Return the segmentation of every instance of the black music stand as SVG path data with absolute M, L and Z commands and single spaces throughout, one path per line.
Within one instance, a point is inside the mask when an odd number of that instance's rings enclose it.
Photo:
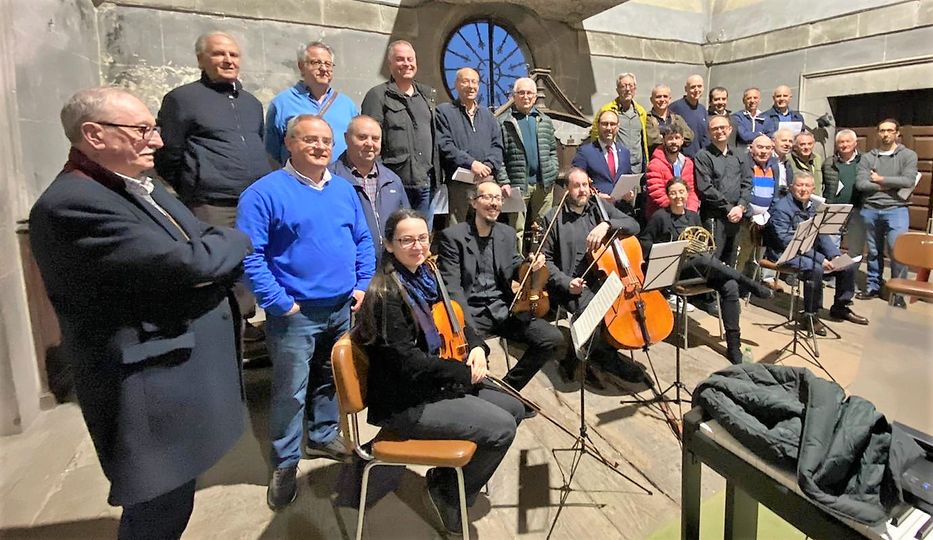
M 556 448 L 551 451 L 563 479 L 563 484 L 559 489 L 561 493 L 558 509 L 551 524 L 546 538 L 550 538 L 570 494 L 576 490 L 572 488 L 571 484 L 584 455 L 588 455 L 642 490 L 649 496 L 653 493 L 620 470 L 617 463 L 610 461 L 602 455 L 589 436 L 585 415 L 585 398 L 584 377 L 581 376 L 579 393 L 580 401 L 580 417 L 579 433 L 571 447 L 565 448 Z M 582 373 L 586 373 L 587 365 L 595 336 L 595 329 L 622 289 L 621 282 L 617 275 L 611 273 L 582 314 L 571 325 L 572 344 L 579 360 Z M 569 452 L 573 454 L 569 471 L 565 472 L 557 457 L 557 452 Z

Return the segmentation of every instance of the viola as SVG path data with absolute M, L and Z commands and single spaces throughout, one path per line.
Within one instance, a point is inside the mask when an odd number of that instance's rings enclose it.
M 640 244 L 635 237 L 619 239 L 612 235 L 599 247 L 590 253 L 594 264 L 605 278 L 611 273 L 616 273 L 623 285 L 623 289 L 604 317 L 607 342 L 616 349 L 646 349 L 651 345 L 666 338 L 673 330 L 673 316 L 670 306 L 659 290 L 642 291 L 644 276 L 642 270 L 643 256 Z M 608 222 L 609 216 L 595 190 L 593 194 L 602 220 Z
M 463 311 L 459 303 L 451 299 L 435 261 L 430 258 L 425 261 L 434 274 L 437 281 L 441 299 L 432 305 L 432 316 L 441 339 L 441 346 L 439 352 L 439 356 L 444 359 L 459 361 L 466 361 L 469 350 L 468 343 L 464 331 L 465 321 Z
M 542 232 L 541 227 L 536 221 L 529 229 L 528 253 L 530 257 L 521 264 L 518 271 L 520 285 L 511 308 L 512 313 L 529 313 L 532 319 L 545 317 L 550 310 L 549 297 L 546 287 L 549 277 L 549 271 L 545 265 L 533 272 L 531 270 L 532 262 L 537 258 L 541 250 Z

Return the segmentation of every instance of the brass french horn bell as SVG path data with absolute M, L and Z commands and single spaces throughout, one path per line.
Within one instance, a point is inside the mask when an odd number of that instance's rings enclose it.
M 688 244 L 685 248 L 685 253 L 692 255 L 697 255 L 715 252 L 716 246 L 712 233 L 702 226 L 691 226 L 684 229 L 677 239 L 680 241 L 688 240 Z

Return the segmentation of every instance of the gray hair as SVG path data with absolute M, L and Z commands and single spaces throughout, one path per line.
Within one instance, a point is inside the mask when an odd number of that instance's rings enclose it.
M 772 139 L 775 140 L 778 138 L 779 134 L 789 133 L 793 138 L 794 136 L 793 132 L 791 129 L 784 127 L 786 128 L 780 128 L 773 133 L 772 135 Z
M 627 78 L 631 78 L 636 85 L 637 87 L 637 80 L 636 75 L 630 72 L 626 72 L 619 75 L 618 75 L 616 83 L 617 85 L 621 83 L 622 79 Z
M 759 88 L 757 87 L 749 87 L 744 90 L 742 95 L 743 99 L 749 94 L 747 93 L 754 91 L 759 93 L 760 96 L 761 92 Z
M 69 141 L 73 144 L 79 143 L 82 139 L 81 127 L 83 123 L 104 120 L 102 118 L 109 109 L 113 99 L 118 96 L 135 96 L 121 87 L 105 86 L 80 90 L 70 97 L 61 110 L 60 117 L 64 132 Z
M 815 137 L 813 133 L 807 130 L 802 130 L 795 135 L 794 140 L 795 144 L 802 136 L 806 136 L 811 138 L 815 140 Z
M 396 40 L 390 43 L 387 48 L 386 53 L 386 60 L 390 61 L 393 50 L 398 46 L 402 45 L 406 45 L 414 51 L 414 47 L 408 40 Z
M 330 128 L 333 137 L 333 130 L 327 122 L 320 116 L 313 114 L 300 114 L 290 118 L 287 122 L 286 127 L 285 138 L 289 138 L 293 137 L 298 124 L 304 121 L 318 120 L 318 121 L 322 122 Z
M 853 130 L 846 128 L 837 131 L 834 139 L 837 144 L 842 137 L 851 137 L 857 140 L 857 134 Z
M 521 77 L 516 79 L 513 85 L 512 91 L 513 93 L 517 92 L 519 83 L 522 82 L 530 82 L 537 90 L 537 86 L 534 80 L 529 77 Z
M 794 174 L 793 183 L 796 183 L 798 179 L 808 178 L 812 181 L 815 181 L 813 174 L 811 172 L 804 170 L 796 171 L 795 169 Z
M 651 91 L 651 96 L 653 97 L 657 91 L 662 89 L 666 89 L 670 92 L 671 90 L 670 86 L 666 84 L 662 83 L 659 83 L 654 86 Z
M 214 31 L 202 34 L 197 39 L 195 43 L 195 50 L 196 56 L 200 57 L 206 50 L 208 41 L 211 37 L 220 36 L 224 37 L 235 43 L 239 48 L 239 45 L 234 37 L 227 33 L 222 31 Z
M 332 62 L 336 62 L 336 57 L 332 48 L 322 41 L 318 40 L 314 40 L 300 47 L 297 51 L 297 61 L 299 65 L 303 65 L 307 59 L 307 51 L 314 48 L 318 48 L 326 50 L 330 54 Z

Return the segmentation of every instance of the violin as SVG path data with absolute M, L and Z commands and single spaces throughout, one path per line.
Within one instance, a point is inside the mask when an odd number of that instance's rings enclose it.
M 642 270 L 643 256 L 640 244 L 635 236 L 631 236 L 620 240 L 613 234 L 599 247 L 590 253 L 594 264 L 605 278 L 611 273 L 616 273 L 623 285 L 623 289 L 604 317 L 607 342 L 616 349 L 646 349 L 651 345 L 666 338 L 673 330 L 673 316 L 670 306 L 659 290 L 642 291 L 644 276 Z M 609 222 L 608 214 L 594 188 L 591 186 L 602 221 Z
M 436 279 L 441 299 L 432 305 L 432 316 L 441 339 L 441 346 L 438 355 L 444 359 L 465 362 L 468 356 L 469 348 L 464 331 L 465 319 L 461 306 L 450 298 L 448 291 L 434 259 L 429 257 L 425 262 L 432 271 Z
M 519 289 L 512 303 L 511 312 L 515 314 L 529 312 L 531 319 L 545 317 L 550 310 L 549 297 L 546 287 L 549 277 L 549 271 L 545 265 L 532 273 L 531 269 L 532 263 L 537 258 L 541 250 L 542 233 L 541 226 L 536 222 L 530 227 L 528 240 L 530 258 L 520 265 L 518 272 L 520 284 Z

